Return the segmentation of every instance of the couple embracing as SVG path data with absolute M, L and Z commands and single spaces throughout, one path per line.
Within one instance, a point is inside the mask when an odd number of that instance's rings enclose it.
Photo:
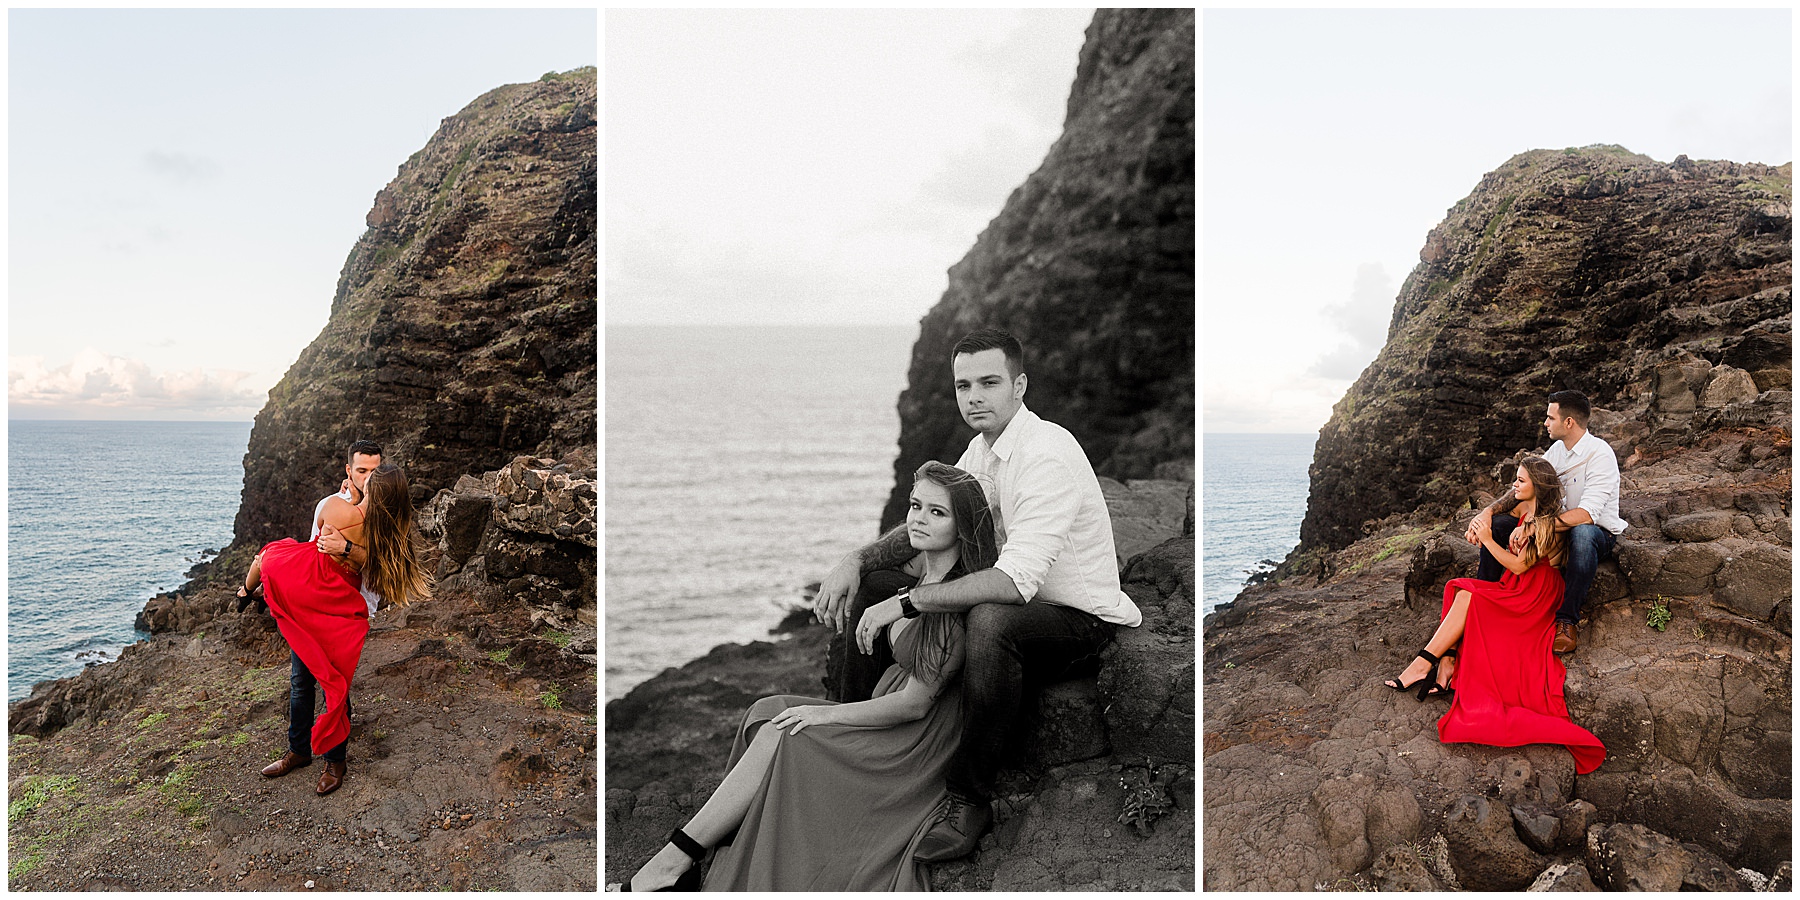
M 316 753 L 326 760 L 315 792 L 321 796 L 337 791 L 346 776 L 350 705 L 348 695 L 372 616 L 384 598 L 400 607 L 429 595 L 428 578 L 418 562 L 410 534 L 414 510 L 405 473 L 399 466 L 383 462 L 381 446 L 363 439 L 348 448 L 342 492 L 325 497 L 315 506 L 311 538 L 304 544 L 289 538 L 266 544 L 252 562 L 238 594 L 240 613 L 259 589 L 291 651 L 288 749 L 279 759 L 260 770 L 263 777 L 278 778 L 311 764 Z M 315 687 L 324 694 L 326 710 L 315 719 Z
M 1553 441 L 1548 452 L 1523 457 L 1511 488 L 1472 519 L 1464 538 L 1481 547 L 1477 577 L 1452 579 L 1445 587 L 1439 627 L 1406 669 L 1385 683 L 1393 690 L 1417 691 L 1420 702 L 1438 696 L 1450 698 L 1451 707 L 1438 722 L 1440 740 L 1510 747 L 1536 743 L 1559 743 L 1569 748 L 1579 775 L 1598 769 L 1607 754 L 1599 738 L 1569 720 L 1563 689 L 1565 670 L 1555 654 L 1577 650 L 1579 616 L 1601 558 L 1612 553 L 1618 534 L 1628 527 L 1619 514 L 1620 472 L 1612 447 L 1586 430 L 1592 408 L 1583 393 L 1561 390 L 1549 396 L 1544 425 Z
M 698 863 L 708 849 L 716 849 L 705 890 L 921 890 L 929 888 L 923 864 L 967 856 L 991 823 L 990 797 L 1028 688 L 1093 667 L 1117 626 L 1138 626 L 1141 613 L 1120 588 L 1110 518 L 1092 467 L 1071 434 L 1025 409 L 1024 347 L 1008 333 L 983 328 L 964 337 L 951 351 L 959 412 L 976 433 L 955 466 L 929 461 L 916 471 L 906 523 L 843 559 L 821 583 L 815 612 L 837 631 L 832 679 L 842 702 L 787 696 L 764 697 L 749 708 L 738 730 L 726 776 L 712 796 L 620 890 L 699 890 Z

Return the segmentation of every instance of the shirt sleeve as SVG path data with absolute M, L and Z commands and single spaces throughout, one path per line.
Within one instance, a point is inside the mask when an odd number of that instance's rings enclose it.
M 1024 467 L 1016 474 L 1015 507 L 1007 513 L 1006 526 L 1007 540 L 994 566 L 1012 579 L 1021 597 L 1028 602 L 1033 599 L 1052 566 L 1070 542 L 1070 532 L 1080 510 L 1080 496 L 1075 478 L 1060 461 L 1053 458 L 1018 461 Z
M 1620 474 L 1616 458 L 1610 448 L 1603 445 L 1589 455 L 1586 466 L 1588 470 L 1587 478 L 1578 507 L 1587 511 L 1593 523 L 1602 526 L 1605 511 L 1616 503 L 1620 488 Z

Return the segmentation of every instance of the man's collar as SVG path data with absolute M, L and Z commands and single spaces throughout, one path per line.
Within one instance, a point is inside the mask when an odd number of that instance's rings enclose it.
M 1009 460 L 1011 453 L 1021 439 L 1020 433 L 1039 418 L 1022 404 L 1002 432 L 1001 436 L 988 447 L 989 451 L 1002 460 Z M 985 438 L 978 435 L 977 439 L 986 443 Z
M 1583 429 L 1581 437 L 1571 444 L 1565 439 L 1557 442 L 1564 445 L 1566 452 L 1574 453 L 1578 446 L 1591 435 L 1591 432 Z

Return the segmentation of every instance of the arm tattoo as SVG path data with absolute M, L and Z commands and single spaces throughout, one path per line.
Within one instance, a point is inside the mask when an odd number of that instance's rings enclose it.
M 1509 487 L 1506 492 L 1495 499 L 1486 509 L 1490 512 L 1496 514 L 1509 513 L 1518 506 L 1520 502 L 1515 495 L 1514 490 Z
M 906 525 L 901 524 L 859 551 L 859 571 L 864 574 L 883 569 L 896 569 L 918 553 L 912 546 L 908 537 Z

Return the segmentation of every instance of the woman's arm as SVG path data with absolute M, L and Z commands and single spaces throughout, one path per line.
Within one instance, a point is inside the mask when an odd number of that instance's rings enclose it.
M 964 645 L 958 640 L 951 645 L 950 654 L 940 669 L 935 680 L 928 681 L 913 674 L 900 691 L 865 701 L 833 705 L 799 706 L 785 710 L 771 721 L 779 730 L 792 726 L 792 733 L 797 733 L 809 724 L 836 724 L 866 727 L 884 727 L 920 719 L 928 712 L 940 689 L 959 673 L 964 663 Z
M 1481 533 L 1482 543 L 1493 557 L 1509 571 L 1516 575 L 1521 575 L 1530 568 L 1525 559 L 1523 553 L 1515 554 L 1507 547 L 1501 545 L 1493 539 L 1491 531 Z
M 926 714 L 935 698 L 933 687 L 914 677 L 899 691 L 865 701 L 831 705 L 793 706 L 774 717 L 771 722 L 777 729 L 788 730 L 796 734 L 808 725 L 831 724 L 864 727 L 886 727 L 920 719 Z

